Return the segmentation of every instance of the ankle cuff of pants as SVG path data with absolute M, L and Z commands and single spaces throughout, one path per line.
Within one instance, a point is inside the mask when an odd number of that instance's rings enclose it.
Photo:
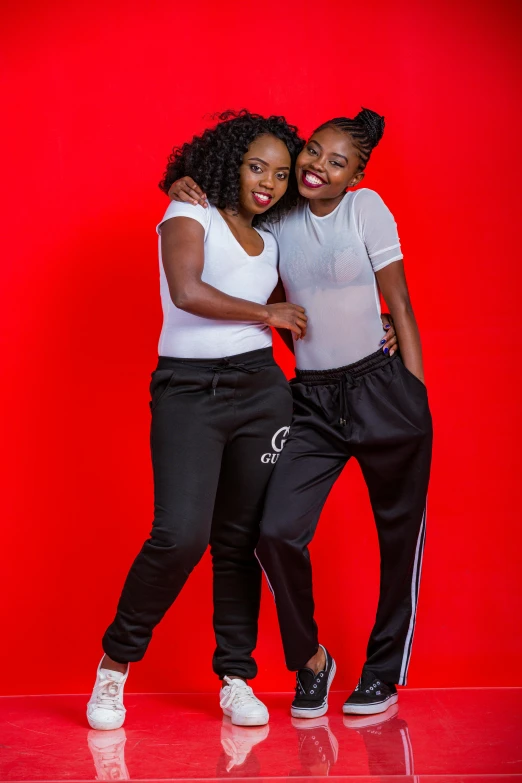
M 378 678 L 383 682 L 389 685 L 392 684 L 394 685 L 401 684 L 399 681 L 399 675 L 397 671 L 393 671 L 382 669 L 382 667 L 365 664 L 363 667 L 363 672 L 371 672 L 371 674 Z
M 110 657 L 114 661 L 121 664 L 131 663 L 140 661 L 144 656 L 147 648 L 139 649 L 127 647 L 111 640 L 106 633 L 102 639 L 102 646 L 104 653 Z
M 304 658 L 300 656 L 299 663 L 296 663 L 297 658 L 293 660 L 287 659 L 286 660 L 287 669 L 291 671 L 297 671 L 305 667 L 307 662 L 318 652 L 319 648 L 319 643 L 317 643 L 313 649 Z
M 225 676 L 239 677 L 249 681 L 257 677 L 258 669 L 257 665 L 253 659 L 248 662 L 241 663 L 241 662 L 230 663 L 213 660 L 213 671 L 221 680 Z
M 220 673 L 214 672 L 218 677 L 220 681 L 223 681 L 225 676 L 233 678 L 239 678 L 243 680 L 248 681 L 253 680 L 256 676 L 257 672 L 253 673 L 246 673 L 245 671 L 241 671 L 237 670 L 229 670 L 225 672 Z

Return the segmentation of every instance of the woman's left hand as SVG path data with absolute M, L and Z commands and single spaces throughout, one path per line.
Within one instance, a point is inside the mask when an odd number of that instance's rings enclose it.
M 381 313 L 381 320 L 385 331 L 385 335 L 380 344 L 384 353 L 391 356 L 395 353 L 398 348 L 398 343 L 392 317 L 387 313 Z

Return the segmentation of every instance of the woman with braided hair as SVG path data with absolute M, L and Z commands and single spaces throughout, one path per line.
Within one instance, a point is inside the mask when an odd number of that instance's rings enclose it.
M 381 557 L 380 598 L 361 679 L 342 709 L 347 714 L 381 713 L 397 701 L 396 684 L 405 685 L 414 630 L 425 532 L 425 510 L 431 458 L 432 428 L 424 377 L 420 339 L 407 288 L 395 220 L 379 195 L 370 189 L 350 190 L 361 183 L 372 151 L 382 138 L 385 118 L 365 108 L 354 118 L 333 118 L 317 128 L 297 158 L 296 175 L 302 202 L 269 228 L 279 243 L 279 273 L 288 299 L 304 305 L 309 320 L 306 337 L 295 343 L 296 377 L 291 381 L 294 409 L 289 437 L 270 481 L 256 552 L 275 598 L 287 666 L 297 672 L 296 694 L 290 711 L 294 717 L 317 718 L 328 710 L 328 692 L 335 674 L 335 661 L 319 640 L 315 621 L 311 565 L 308 549 L 329 492 L 350 457 L 357 458 L 367 485 L 378 532 Z M 374 349 L 381 329 L 379 289 L 395 322 L 401 353 Z M 204 195 L 186 183 L 173 186 L 179 198 L 202 199 Z

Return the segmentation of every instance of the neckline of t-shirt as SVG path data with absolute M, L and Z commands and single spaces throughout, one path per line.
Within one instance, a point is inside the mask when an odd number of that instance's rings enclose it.
M 216 211 L 226 228 L 233 240 L 244 254 L 249 258 L 259 258 L 265 253 L 266 249 L 266 243 L 264 238 L 256 228 L 252 226 L 252 227 L 258 234 L 262 240 L 263 244 L 263 249 L 261 253 L 253 256 L 247 253 L 241 244 L 234 235 L 230 228 L 217 207 L 214 207 Z
M 310 208 L 310 202 L 308 199 L 307 205 L 307 209 L 309 213 L 314 219 L 321 220 L 327 219 L 336 213 L 349 195 L 353 191 L 348 191 L 335 208 L 335 209 L 326 215 L 322 216 L 315 215 Z

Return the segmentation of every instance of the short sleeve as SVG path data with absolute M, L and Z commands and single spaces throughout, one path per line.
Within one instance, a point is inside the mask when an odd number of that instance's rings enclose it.
M 206 240 L 209 224 L 210 224 L 211 206 L 205 208 L 199 205 L 194 205 L 186 203 L 171 201 L 162 219 L 156 228 L 157 233 L 161 235 L 161 227 L 164 222 L 175 217 L 188 217 L 193 219 L 200 223 L 205 230 L 205 238 Z
M 374 271 L 376 272 L 393 262 L 403 258 L 396 223 L 392 214 L 382 199 L 376 192 L 369 189 L 362 189 L 355 192 L 354 201 L 354 215 L 359 234 L 364 243 Z

